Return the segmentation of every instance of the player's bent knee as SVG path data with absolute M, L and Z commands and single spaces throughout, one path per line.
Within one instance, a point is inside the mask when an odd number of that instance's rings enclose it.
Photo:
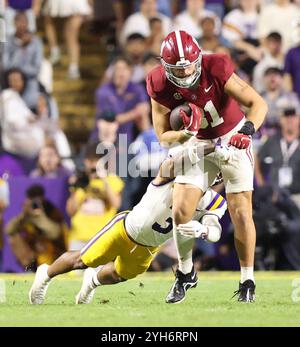
M 117 270 L 113 270 L 112 273 L 112 277 L 115 282 L 116 283 L 118 283 L 123 282 L 128 280 L 124 278 L 123 278 L 120 276 L 119 275 L 116 271 Z
M 175 225 L 184 224 L 188 222 L 192 219 L 192 214 L 190 210 L 191 209 L 189 209 L 182 207 L 178 207 L 173 210 L 173 218 Z
M 246 227 L 253 221 L 252 217 L 252 213 L 247 209 L 243 208 L 236 208 L 232 211 L 231 216 L 232 218 L 234 223 L 239 225 L 241 227 Z
M 88 268 L 88 266 L 84 264 L 80 257 L 79 258 L 78 260 L 77 258 L 74 265 L 74 269 L 83 269 L 81 270 Z

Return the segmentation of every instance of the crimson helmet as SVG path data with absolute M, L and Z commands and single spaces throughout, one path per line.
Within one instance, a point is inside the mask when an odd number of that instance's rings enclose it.
M 174 84 L 179 87 L 184 88 L 188 88 L 195 84 L 200 76 L 201 72 L 201 64 L 202 56 L 200 47 L 196 40 L 190 35 L 184 31 L 178 30 L 170 33 L 164 40 L 162 44 L 160 54 L 161 58 L 161 62 L 164 67 L 166 73 L 166 77 Z M 193 64 L 196 66 L 195 71 L 192 75 L 185 77 L 180 78 L 175 76 L 172 71 L 174 69 L 185 69 Z

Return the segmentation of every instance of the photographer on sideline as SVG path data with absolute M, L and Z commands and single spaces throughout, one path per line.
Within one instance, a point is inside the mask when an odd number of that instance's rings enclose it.
M 123 181 L 116 175 L 112 174 L 108 174 L 106 167 L 101 161 L 100 155 L 96 154 L 97 144 L 89 144 L 86 149 L 84 160 L 84 171 L 77 173 L 76 177 L 70 177 L 70 196 L 67 202 L 67 211 L 71 219 L 71 228 L 69 250 L 80 250 L 90 238 L 92 238 L 99 230 L 105 226 L 116 213 L 121 204 L 121 193 L 124 187 Z
M 22 211 L 19 215 L 11 220 L 7 225 L 5 230 L 9 237 L 9 241 L 12 250 L 18 260 L 23 267 L 35 270 L 37 266 L 43 263 L 50 263 L 66 251 L 65 242 L 66 223 L 65 225 L 61 212 L 49 201 L 45 197 L 45 193 L 44 188 L 40 185 L 33 185 L 27 189 Z

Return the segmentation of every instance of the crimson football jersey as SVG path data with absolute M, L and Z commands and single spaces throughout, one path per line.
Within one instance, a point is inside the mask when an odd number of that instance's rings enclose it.
M 201 121 L 201 127 L 197 135 L 198 138 L 205 139 L 214 139 L 224 135 L 231 131 L 242 119 L 244 115 L 237 101 L 224 92 L 224 85 L 234 72 L 234 67 L 229 57 L 225 54 L 210 54 L 202 56 L 200 83 L 193 89 L 177 87 L 168 80 L 163 67 L 159 66 L 150 71 L 147 77 L 147 90 L 150 97 L 171 110 L 187 101 L 197 105 L 204 110 L 204 116 Z

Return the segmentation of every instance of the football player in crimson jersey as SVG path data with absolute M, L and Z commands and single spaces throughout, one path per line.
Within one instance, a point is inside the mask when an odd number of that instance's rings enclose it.
M 255 298 L 255 286 L 253 272 L 256 233 L 252 215 L 253 163 L 251 136 L 263 123 L 267 110 L 267 105 L 257 92 L 235 74 L 233 65 L 229 57 L 223 54 L 215 54 L 203 55 L 199 46 L 193 37 L 184 31 L 176 31 L 169 34 L 162 43 L 161 52 L 161 65 L 152 70 L 147 77 L 147 90 L 151 98 L 153 123 L 156 133 L 162 145 L 170 146 L 176 144 L 181 144 L 192 139 L 210 139 L 235 148 L 234 155 L 227 162 L 221 162 L 211 154 L 204 158 L 199 175 L 189 176 L 188 174 L 177 176 L 173 193 L 173 206 L 174 236 L 177 246 L 180 272 L 184 275 L 188 275 L 192 268 L 191 257 L 180 249 L 178 240 L 180 236 L 177 230 L 176 226 L 182 223 L 187 223 L 191 219 L 200 198 L 217 172 L 221 171 L 223 175 L 229 210 L 235 231 L 235 243 L 241 267 L 241 279 L 237 293 L 239 301 L 252 302 Z M 183 130 L 175 131 L 170 128 L 169 115 L 171 110 L 185 102 L 189 103 L 192 109 L 191 118 L 181 111 L 184 126 Z M 181 300 L 179 293 L 184 293 L 180 288 L 173 286 L 167 298 L 167 302 L 176 302 Z M 247 116 L 242 112 L 239 103 L 248 108 Z M 177 281 L 178 286 L 185 286 L 181 275 L 181 282 Z M 198 188 L 191 184 L 197 184 Z

